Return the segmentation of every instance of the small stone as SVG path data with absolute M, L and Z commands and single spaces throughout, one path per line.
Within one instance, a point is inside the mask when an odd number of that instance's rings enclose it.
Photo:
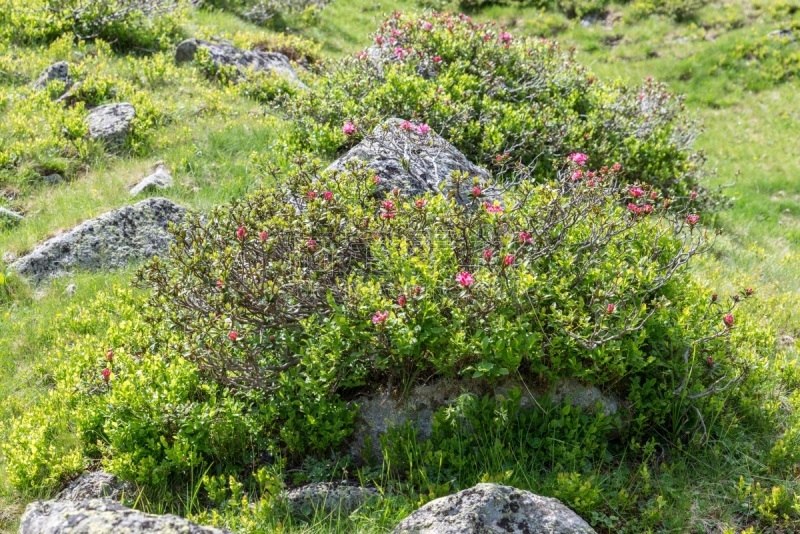
M 134 196 L 138 195 L 145 191 L 170 188 L 173 184 L 173 178 L 171 173 L 163 163 L 158 163 L 154 172 L 142 180 L 130 190 L 130 194 Z
M 350 514 L 365 503 L 369 499 L 378 495 L 377 489 L 346 484 L 324 483 L 314 483 L 286 491 L 283 495 L 283 499 L 292 514 L 312 517 L 319 513 L 327 514 L 336 511 L 345 514 Z
M 76 286 L 73 282 L 73 284 L 69 284 L 65 289 L 64 293 L 68 295 L 70 298 L 74 296 L 76 290 Z
M 24 220 L 24 216 L 20 214 L 6 208 L 0 206 L 0 218 L 7 218 L 17 222 Z
M 497 533 L 520 534 L 595 534 L 590 525 L 557 499 L 544 497 L 511 487 L 494 484 L 479 484 L 472 488 L 430 502 L 408 516 L 393 530 L 393 534 L 484 534 Z
M 33 85 L 36 90 L 41 90 L 47 87 L 50 82 L 56 80 L 64 82 L 65 88 L 69 88 L 72 83 L 69 74 L 69 64 L 65 61 L 60 61 L 47 67 Z
M 130 130 L 130 126 L 136 114 L 134 106 L 128 103 L 116 103 L 100 106 L 93 109 L 88 116 L 86 120 L 89 128 L 89 135 L 91 139 L 99 139 L 111 144 L 118 144 L 124 142 Z
M 123 496 L 130 497 L 135 494 L 135 487 L 130 483 L 121 481 L 114 475 L 101 471 L 85 473 L 73 481 L 58 495 L 57 500 L 76 501 L 87 499 L 106 498 L 117 501 L 121 500 Z M 75 284 L 69 284 L 65 292 L 72 296 L 75 291 Z

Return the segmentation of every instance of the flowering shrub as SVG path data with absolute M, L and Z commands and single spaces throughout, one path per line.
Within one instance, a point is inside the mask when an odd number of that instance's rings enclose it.
M 283 187 L 258 193 L 190 222 L 176 233 L 177 242 L 168 257 L 155 260 L 139 272 L 139 283 L 155 289 L 152 306 L 166 310 L 169 328 L 186 336 L 178 350 L 194 361 L 208 380 L 244 391 L 258 391 L 270 398 L 295 399 L 293 415 L 302 426 L 324 418 L 350 420 L 350 408 L 337 400 L 351 392 L 380 383 L 404 384 L 433 376 L 459 376 L 492 380 L 518 373 L 546 383 L 567 376 L 610 389 L 635 402 L 637 419 L 642 426 L 659 423 L 677 399 L 688 395 L 698 402 L 723 386 L 730 387 L 742 377 L 736 353 L 724 340 L 736 327 L 722 321 L 738 300 L 729 305 L 712 300 L 686 278 L 684 267 L 693 256 L 707 249 L 711 239 L 699 221 L 687 222 L 688 215 L 668 209 L 671 202 L 650 186 L 619 187 L 615 168 L 588 169 L 577 179 L 571 173 L 539 185 L 520 176 L 523 185 L 491 201 L 481 194 L 489 185 L 475 182 L 473 194 L 462 199 L 463 184 L 455 183 L 451 196 L 405 197 L 397 191 L 381 199 L 373 173 L 352 162 L 347 172 L 322 174 L 304 164 L 287 177 L 274 177 Z M 300 427 L 286 423 L 282 438 L 287 441 Z M 341 429 L 324 443 L 333 444 L 347 434 Z M 705 372 L 689 373 L 701 361 Z
M 686 114 L 681 99 L 666 92 L 664 86 L 649 80 L 638 88 L 598 81 L 553 42 L 516 36 L 493 24 L 479 24 L 462 15 L 428 14 L 421 17 L 396 13 L 386 20 L 374 37 L 374 47 L 334 64 L 316 88 L 278 105 L 294 122 L 292 141 L 297 145 L 333 155 L 354 145 L 388 117 L 404 117 L 416 123 L 425 123 L 461 150 L 470 160 L 491 169 L 499 179 L 511 179 L 522 165 L 536 181 L 546 180 L 567 166 L 569 153 L 584 153 L 592 168 L 621 164 L 625 181 L 647 183 L 672 196 L 685 197 L 701 182 L 703 156 L 691 148 L 697 130 Z M 349 135 L 342 132 L 342 125 L 351 121 L 358 130 Z

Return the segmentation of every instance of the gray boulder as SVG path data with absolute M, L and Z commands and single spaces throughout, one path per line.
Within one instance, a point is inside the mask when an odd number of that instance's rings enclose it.
M 591 534 L 595 532 L 588 523 L 556 499 L 544 497 L 511 487 L 492 484 L 479 484 L 472 488 L 429 502 L 406 518 L 393 530 L 393 534 L 552 534 Z
M 88 125 L 90 138 L 102 140 L 111 144 L 118 144 L 123 142 L 130 131 L 130 126 L 136 114 L 134 106 L 129 103 L 114 103 L 97 107 L 91 111 L 86 119 Z
M 167 167 L 162 163 L 158 163 L 154 172 L 143 179 L 130 190 L 130 194 L 134 196 L 138 195 L 145 191 L 159 189 L 165 189 L 171 187 L 173 184 L 173 178 L 171 173 Z
M 49 82 L 56 80 L 64 82 L 66 90 L 73 84 L 69 75 L 69 64 L 65 61 L 60 61 L 49 66 L 45 69 L 34 83 L 34 88 L 38 90 L 46 88 Z
M 469 192 L 475 178 L 484 183 L 491 177 L 487 171 L 471 162 L 449 142 L 431 130 L 426 133 L 419 133 L 419 126 L 397 118 L 392 118 L 377 127 L 357 145 L 329 166 L 327 170 L 335 172 L 345 170 L 351 161 L 360 160 L 376 173 L 380 180 L 380 186 L 385 192 L 396 188 L 406 195 L 418 195 L 428 193 L 449 193 L 451 189 L 449 179 L 453 172 L 464 172 L 470 177 L 464 184 L 461 191 L 453 191 L 461 202 L 466 202 L 471 199 Z
M 151 533 L 178 534 L 223 534 L 228 532 L 217 528 L 198 525 L 186 519 L 171 515 L 156 515 L 146 514 L 106 499 L 87 499 L 79 501 L 37 501 L 28 505 L 20 521 L 19 534 L 128 534 Z
M 57 500 L 74 501 L 78 501 L 87 499 L 104 498 L 118 501 L 125 497 L 129 498 L 135 495 L 136 488 L 130 483 L 121 481 L 114 475 L 101 471 L 83 473 L 79 478 L 73 481 L 58 495 Z M 66 290 L 69 291 L 71 287 L 74 294 L 74 284 L 70 284 Z
M 346 484 L 326 483 L 314 483 L 289 490 L 283 495 L 283 499 L 292 514 L 311 517 L 318 513 L 329 513 L 335 511 L 339 511 L 345 514 L 350 514 L 365 503 L 370 498 L 378 496 L 378 491 L 374 488 L 365 488 L 358 486 Z
M 13 269 L 38 281 L 55 277 L 74 269 L 94 270 L 120 268 L 133 261 L 145 259 L 166 252 L 173 238 L 167 231 L 169 224 L 182 222 L 186 209 L 164 198 L 150 198 L 133 205 L 120 208 L 84 222 L 63 234 L 50 239 L 37 246 L 32 252 L 20 258 L 11 265 Z
M 213 42 L 197 39 L 189 39 L 182 42 L 177 46 L 175 54 L 175 62 L 181 63 L 193 60 L 197 52 L 201 48 L 207 50 L 212 61 L 219 66 L 231 66 L 236 68 L 240 75 L 244 76 L 248 69 L 258 72 L 274 72 L 301 87 L 305 87 L 299 79 L 287 56 L 281 53 L 238 49 L 229 43 Z

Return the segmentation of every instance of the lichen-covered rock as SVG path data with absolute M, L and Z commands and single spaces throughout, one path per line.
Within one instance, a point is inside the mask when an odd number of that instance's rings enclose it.
M 379 495 L 375 488 L 365 488 L 358 486 L 346 484 L 324 483 L 314 483 L 289 490 L 283 495 L 283 499 L 292 514 L 311 517 L 318 513 L 329 513 L 333 511 L 339 511 L 346 514 L 351 513 L 366 502 L 370 498 Z
M 300 87 L 305 87 L 299 79 L 287 56 L 281 53 L 239 49 L 228 43 L 215 43 L 198 39 L 189 39 L 180 43 L 176 48 L 175 59 L 177 63 L 192 61 L 200 48 L 208 51 L 211 60 L 218 66 L 234 66 L 242 76 L 249 69 L 254 71 L 273 72 L 282 76 Z
M 444 379 L 416 385 L 403 394 L 381 390 L 355 399 L 358 409 L 354 430 L 347 444 L 349 453 L 357 460 L 380 459 L 380 439 L 391 429 L 410 422 L 423 440 L 431 436 L 434 412 L 452 404 L 462 395 L 467 394 L 480 396 L 508 397 L 511 389 L 520 390 L 520 403 L 522 407 L 531 409 L 538 406 L 548 397 L 553 404 L 560 404 L 568 401 L 572 406 L 588 412 L 593 412 L 599 407 L 607 417 L 618 417 L 619 423 L 624 424 L 621 400 L 609 392 L 604 392 L 595 386 L 585 385 L 573 379 L 562 379 L 548 387 L 533 387 L 515 379 L 493 384 L 483 380 L 461 379 Z
M 406 195 L 418 195 L 428 193 L 448 193 L 447 181 L 453 172 L 464 172 L 471 178 L 478 178 L 485 182 L 491 177 L 486 170 L 472 163 L 449 142 L 431 130 L 427 131 L 426 125 L 416 125 L 396 118 L 392 118 L 378 126 L 358 144 L 328 167 L 328 171 L 342 171 L 346 169 L 347 163 L 353 160 L 361 160 L 380 177 L 379 185 L 385 192 L 396 188 Z M 469 192 L 473 184 L 468 180 L 458 193 L 460 200 L 465 202 L 470 199 Z
M 147 190 L 161 189 L 170 188 L 173 184 L 173 178 L 171 172 L 162 162 L 156 166 L 155 171 L 143 179 L 130 190 L 130 194 L 134 196 L 138 195 Z
M 130 498 L 135 495 L 135 488 L 131 483 L 121 481 L 114 475 L 101 471 L 83 473 L 79 478 L 73 481 L 58 495 L 57 500 L 76 501 L 87 499 L 106 498 L 117 501 L 126 496 Z M 74 292 L 74 284 L 71 284 L 72 292 Z
M 65 86 L 65 89 L 68 89 L 72 83 L 69 74 L 69 64 L 65 61 L 60 61 L 48 66 L 34 83 L 34 88 L 38 90 L 45 89 L 49 82 L 56 80 L 64 82 Z
M 136 114 L 134 106 L 129 103 L 115 103 L 111 104 L 103 105 L 93 109 L 86 118 L 90 138 L 102 140 L 110 144 L 115 144 L 122 143 L 129 133 L 131 124 Z
M 156 515 L 146 514 L 106 499 L 87 499 L 80 501 L 39 501 L 29 504 L 20 520 L 19 534 L 128 534 L 151 533 L 176 534 L 223 534 L 227 532 L 216 528 L 198 525 L 186 519 L 171 515 Z
M 50 239 L 37 246 L 32 252 L 16 260 L 10 267 L 38 281 L 55 277 L 74 269 L 94 270 L 120 268 L 133 261 L 145 259 L 166 252 L 172 239 L 167 229 L 170 223 L 179 223 L 186 213 L 186 209 L 164 198 L 150 198 L 130 206 L 125 206 L 84 222 L 63 234 Z
M 489 534 L 493 533 L 524 534 L 590 534 L 595 532 L 588 523 L 556 499 L 544 497 L 511 487 L 492 484 L 479 484 L 472 488 L 429 502 L 406 518 L 393 530 L 393 534 Z

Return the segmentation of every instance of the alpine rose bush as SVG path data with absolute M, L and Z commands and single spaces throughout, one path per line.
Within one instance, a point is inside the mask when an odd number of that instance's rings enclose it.
M 167 257 L 152 261 L 139 272 L 139 284 L 154 289 L 151 306 L 165 310 L 168 331 L 180 333 L 181 344 L 172 348 L 195 362 L 205 380 L 244 392 L 258 392 L 276 409 L 271 416 L 288 448 L 301 447 L 297 435 L 315 436 L 314 446 L 331 446 L 348 435 L 346 427 L 330 433 L 326 421 L 352 422 L 354 407 L 342 400 L 379 384 L 399 386 L 437 377 L 460 377 L 493 381 L 512 374 L 546 384 L 567 376 L 608 389 L 633 402 L 639 427 L 663 423 L 677 401 L 696 394 L 683 407 L 702 405 L 714 385 L 736 384 L 743 371 L 737 350 L 726 341 L 737 329 L 724 318 L 740 301 L 715 302 L 689 279 L 684 268 L 693 256 L 707 250 L 713 238 L 700 224 L 693 225 L 650 185 L 636 184 L 644 193 L 634 199 L 614 168 L 587 169 L 586 179 L 574 180 L 569 172 L 538 185 L 523 174 L 514 179 L 522 184 L 489 202 L 472 194 L 473 186 L 487 191 L 494 186 L 454 175 L 450 196 L 406 197 L 396 190 L 382 197 L 374 172 L 353 161 L 345 172 L 322 172 L 305 161 L 287 176 L 273 176 L 281 188 L 261 191 L 201 218 L 192 219 L 175 233 L 176 243 Z M 715 362 L 713 372 L 697 373 L 691 369 L 710 358 Z M 624 201 L 641 208 L 634 213 L 624 207 Z
M 463 15 L 427 13 L 419 15 L 395 13 L 385 21 L 373 38 L 374 44 L 359 54 L 329 64 L 326 73 L 312 90 L 280 101 L 276 107 L 294 121 L 291 142 L 296 146 L 333 156 L 354 146 L 387 117 L 404 117 L 425 125 L 451 142 L 472 161 L 491 169 L 499 180 L 511 180 L 523 166 L 535 181 L 545 181 L 569 166 L 600 168 L 618 163 L 624 171 L 618 176 L 630 183 L 647 183 L 678 200 L 700 190 L 701 196 L 693 201 L 699 205 L 712 201 L 702 187 L 704 155 L 691 148 L 698 131 L 696 125 L 688 116 L 681 99 L 667 92 L 664 85 L 649 80 L 639 87 L 602 82 L 576 63 L 572 52 L 564 52 L 555 42 L 516 36 L 496 25 L 478 23 Z

